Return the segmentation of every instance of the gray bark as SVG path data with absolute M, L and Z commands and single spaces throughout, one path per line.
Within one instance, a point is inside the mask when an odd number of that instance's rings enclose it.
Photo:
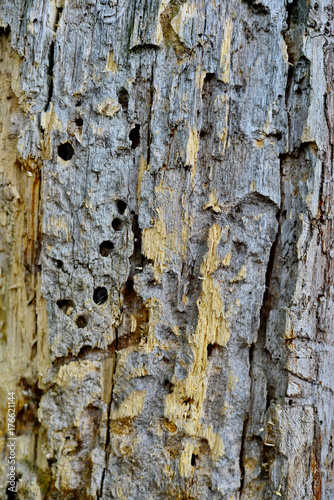
M 329 500 L 334 497 L 333 470 L 334 385 L 333 372 L 333 222 L 334 8 L 330 0 L 197 1 L 165 0 L 2 0 L 0 7 L 0 124 L 0 234 L 1 298 L 0 310 L 1 444 L 2 448 L 0 496 L 6 498 L 7 391 L 16 391 L 18 499 L 272 499 L 276 498 Z

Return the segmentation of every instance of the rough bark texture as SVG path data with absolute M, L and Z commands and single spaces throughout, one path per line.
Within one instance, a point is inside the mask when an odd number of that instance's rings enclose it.
M 16 390 L 17 404 L 18 499 L 245 499 L 334 499 L 333 468 L 334 399 L 333 340 L 333 221 L 334 9 L 331 0 L 247 0 L 2 0 L 0 7 L 0 62 L 1 108 L 0 149 L 1 381 L 1 498 L 6 498 L 6 392 Z

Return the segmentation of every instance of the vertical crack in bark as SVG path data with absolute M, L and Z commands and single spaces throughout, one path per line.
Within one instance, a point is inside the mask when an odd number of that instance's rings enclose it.
M 331 102 L 330 95 L 331 91 L 329 90 L 324 97 L 324 113 L 328 130 L 329 140 L 329 165 L 332 172 L 334 168 L 334 140 L 333 133 L 334 129 L 332 121 L 334 121 L 331 115 Z M 321 167 L 321 176 L 319 192 L 319 218 L 321 223 L 325 224 L 325 214 L 326 210 L 325 203 L 326 196 L 325 189 L 326 181 L 325 160 L 323 159 Z M 328 264 L 328 270 L 331 266 Z M 326 80 L 330 81 L 330 77 Z M 329 62 L 327 65 L 329 66 Z
M 267 324 L 273 301 L 271 293 L 271 281 L 276 260 L 276 251 L 281 232 L 281 224 L 280 222 L 281 208 L 277 212 L 278 227 L 275 238 L 272 244 L 269 256 L 266 274 L 265 287 L 262 304 L 260 311 L 260 324 L 257 341 L 250 346 L 249 355 L 249 371 L 251 382 L 250 395 L 251 393 L 250 404 L 250 409 L 244 421 L 242 439 L 240 453 L 240 472 L 241 476 L 239 492 L 241 497 L 244 491 L 245 483 L 246 467 L 245 463 L 247 451 L 247 440 L 253 439 L 249 425 L 252 416 L 256 411 L 254 404 L 254 395 L 257 391 L 257 383 L 254 374 L 254 365 L 256 364 L 261 367 L 267 380 L 267 394 L 266 409 L 268 409 L 272 400 L 277 397 L 278 388 L 275 383 L 275 379 L 272 375 L 278 368 L 266 346 L 266 340 Z M 273 451 L 266 450 L 263 442 L 263 458 L 262 462 L 266 463 L 268 453 L 272 455 Z M 262 474 L 262 479 L 269 481 L 269 477 L 268 470 L 263 469 Z M 281 184 L 282 182 L 282 167 L 281 169 Z
M 36 172 L 36 178 L 35 180 L 38 184 L 37 195 L 37 203 L 36 226 L 34 257 L 33 265 L 34 287 L 33 299 L 34 309 L 34 329 L 35 327 L 33 344 L 31 348 L 31 358 L 37 354 L 38 332 L 38 292 L 37 287 L 40 285 L 36 274 L 41 272 L 40 256 L 42 248 L 41 234 L 42 236 L 41 227 L 41 173 L 39 168 Z M 38 441 L 41 430 L 41 425 L 37 419 L 37 427 L 38 431 L 35 433 L 34 440 L 34 463 L 37 463 L 38 455 Z M 36 413 L 37 414 L 41 398 L 44 392 L 40 390 Z M 35 386 L 38 387 L 38 378 Z
M 132 228 L 134 240 L 134 248 L 133 253 L 130 258 L 130 270 L 128 280 L 132 280 L 136 273 L 143 268 L 146 259 L 142 253 L 142 232 L 139 226 L 138 219 L 138 215 L 132 212 Z
M 138 215 L 132 212 L 132 228 L 134 239 L 133 253 L 130 258 L 130 269 L 127 281 L 123 287 L 122 292 L 124 296 L 125 306 L 126 311 L 126 301 L 132 301 L 132 304 L 135 308 L 137 300 L 137 295 L 133 288 L 133 282 L 135 274 L 142 269 L 145 264 L 146 259 L 141 252 L 142 248 L 142 232 L 138 223 Z M 121 326 L 121 334 L 118 328 L 115 329 L 116 338 L 115 339 L 115 344 L 114 363 L 112 376 L 110 400 L 108 405 L 107 428 L 107 433 L 105 445 L 105 465 L 102 473 L 100 489 L 97 495 L 98 500 L 102 497 L 105 477 L 108 466 L 110 453 L 110 443 L 111 435 L 110 431 L 111 409 L 115 384 L 115 376 L 117 365 L 118 350 L 127 346 L 127 339 Z
M 53 84 L 55 57 L 55 38 L 57 30 L 60 20 L 63 8 L 59 7 L 57 9 L 55 21 L 53 29 L 53 39 L 50 45 L 49 53 L 48 58 L 48 69 L 47 73 L 48 81 L 48 95 L 47 100 L 44 111 L 47 111 L 48 107 L 51 102 L 53 94 Z
M 41 272 L 40 256 L 42 247 L 41 234 L 41 203 L 40 205 L 41 197 L 41 173 L 39 169 L 36 173 L 36 178 L 35 182 L 38 182 L 37 198 L 36 231 L 34 242 L 35 240 L 34 258 L 33 266 L 34 286 L 33 301 L 34 305 L 34 330 L 35 328 L 34 337 L 34 342 L 37 342 L 31 347 L 37 350 L 38 334 L 38 293 L 37 288 L 39 285 L 37 277 L 37 273 Z M 35 443 L 35 449 L 37 446 L 37 437 Z M 35 451 L 35 457 L 37 457 L 37 448 Z
M 308 0 L 293 0 L 287 7 L 287 29 L 282 32 L 283 37 L 286 45 L 289 65 L 287 79 L 285 97 L 285 105 L 287 113 L 287 139 L 288 151 L 291 152 L 299 146 L 304 124 L 307 118 L 310 96 L 310 87 L 309 83 L 310 77 L 310 62 L 305 55 L 303 51 L 303 42 L 305 27 L 308 18 L 310 6 Z
M 249 353 L 249 370 L 251 382 L 249 412 L 245 418 L 240 453 L 240 471 L 241 475 L 240 488 L 240 496 L 244 492 L 246 468 L 245 461 L 247 453 L 247 441 L 255 438 L 252 434 L 252 429 L 250 429 L 250 422 L 256 411 L 254 399 L 254 395 L 258 389 L 254 374 L 255 368 L 255 364 L 262 370 L 265 376 L 267 385 L 267 393 L 266 410 L 268 409 L 272 400 L 277 398 L 279 390 L 273 375 L 277 370 L 282 371 L 282 368 L 277 366 L 266 346 L 267 325 L 270 313 L 273 306 L 273 297 L 271 287 L 271 282 L 275 265 L 277 260 L 276 254 L 281 232 L 281 215 L 283 207 L 284 197 L 283 174 L 283 158 L 280 159 L 280 182 L 281 198 L 280 207 L 277 213 L 278 226 L 275 238 L 271 247 L 266 272 L 265 287 L 260 314 L 260 323 L 257 341 L 251 345 Z M 295 66 L 300 56 L 300 50 L 298 38 L 299 24 L 300 22 L 297 2 L 296 0 L 287 6 L 287 28 L 283 35 L 287 48 L 289 65 L 286 85 L 285 100 L 285 106 L 287 113 L 287 139 L 288 147 L 290 150 L 291 134 L 291 113 L 290 106 L 291 94 L 296 70 Z M 263 463 L 266 463 L 268 454 L 273 454 L 274 450 L 266 450 L 263 442 L 262 447 Z M 269 476 L 268 469 L 262 468 L 262 478 L 269 482 Z
M 271 289 L 271 283 L 275 266 L 277 261 L 277 249 L 281 235 L 281 217 L 284 201 L 283 170 L 283 159 L 280 157 L 280 190 L 281 196 L 280 203 L 280 207 L 277 212 L 276 216 L 278 223 L 277 231 L 270 250 L 265 279 L 265 290 L 263 296 L 260 312 L 260 323 L 257 341 L 250 346 L 249 357 L 249 371 L 251 383 L 249 411 L 244 421 L 240 452 L 240 497 L 242 498 L 246 484 L 246 470 L 247 440 L 257 439 L 252 434 L 251 424 L 252 418 L 256 418 L 255 395 L 258 390 L 254 367 L 257 365 L 262 371 L 266 380 L 266 389 L 267 393 L 266 406 L 267 411 L 273 399 L 277 399 L 280 392 L 279 383 L 276 383 L 276 377 L 277 371 L 282 373 L 283 368 L 273 359 L 266 345 L 267 325 L 274 298 Z M 287 19 L 287 30 L 283 33 L 285 41 L 287 45 L 289 66 L 286 85 L 285 102 L 285 106 L 287 113 L 287 139 L 288 147 L 290 147 L 290 139 L 291 115 L 289 107 L 290 101 L 290 95 L 293 88 L 293 83 L 295 72 L 295 55 L 291 47 L 292 42 L 289 37 L 289 31 L 292 25 L 292 16 L 295 6 L 295 2 L 288 6 Z M 262 440 L 262 464 L 261 479 L 268 483 L 270 482 L 269 469 L 263 466 L 270 461 L 270 457 L 275 453 L 273 449 L 266 447 Z
M 245 472 L 246 474 L 245 468 L 246 446 L 247 434 L 249 418 L 249 414 L 248 413 L 244 421 L 243 428 L 241 445 L 240 452 L 239 460 L 240 476 L 240 488 L 239 486 L 240 498 L 242 495 L 244 490 L 245 478 Z M 252 349 L 254 344 L 250 347 L 250 351 Z
M 151 155 L 151 143 L 152 139 L 151 134 L 151 126 L 152 114 L 152 110 L 154 91 L 154 87 L 153 83 L 154 79 L 154 64 L 152 64 L 150 82 L 150 86 L 149 113 L 148 119 L 147 138 L 147 164 L 149 167 Z
M 242 436 L 240 451 L 239 459 L 240 477 L 240 488 L 239 486 L 240 498 L 241 498 L 244 490 L 246 469 L 245 470 L 246 447 L 250 414 L 248 412 L 244 420 Z M 249 349 L 249 376 L 252 384 L 253 370 L 253 365 L 254 355 L 255 343 L 252 343 Z M 252 386 L 251 389 L 252 392 Z
M 275 239 L 272 244 L 269 256 L 268 264 L 266 273 L 265 288 L 262 305 L 260 312 L 260 320 L 259 339 L 263 337 L 265 334 L 270 311 L 272 307 L 272 298 L 270 294 L 270 285 L 274 267 L 276 260 L 275 261 L 277 247 L 280 234 L 281 234 L 281 222 L 280 224 L 281 207 L 277 213 L 278 228 L 277 230 Z M 281 181 L 282 179 L 282 168 L 281 170 Z M 282 192 L 282 185 L 281 187 L 281 194 Z
M 262 470 L 255 480 L 261 484 L 270 499 L 276 479 L 272 479 L 271 464 L 281 455 L 275 446 L 275 434 L 272 430 L 272 423 L 268 428 L 268 417 L 274 418 L 276 405 L 283 404 L 287 393 L 288 376 L 285 368 L 288 355 L 283 339 L 278 351 L 274 354 L 272 342 L 272 328 L 276 328 L 277 320 L 273 316 L 273 327 L 269 323 L 273 308 L 279 315 L 281 310 L 289 307 L 293 284 L 291 284 L 291 291 L 287 285 L 287 276 L 296 283 L 298 270 L 296 266 L 297 258 L 294 242 L 302 230 L 298 219 L 292 229 L 293 237 L 285 231 L 283 241 L 282 224 L 290 224 L 286 220 L 286 211 L 290 205 L 291 198 L 297 190 L 299 178 L 302 174 L 293 170 L 299 164 L 306 165 L 305 152 L 309 145 L 301 144 L 302 133 L 307 118 L 310 99 L 310 62 L 303 53 L 303 36 L 309 10 L 309 6 L 306 0 L 299 1 L 295 0 L 287 8 L 287 29 L 282 33 L 287 47 L 289 65 L 286 84 L 285 103 L 287 122 L 286 142 L 288 152 L 280 156 L 280 190 L 281 194 L 280 207 L 277 214 L 278 227 L 275 239 L 272 244 L 267 267 L 265 288 L 260 315 L 260 324 L 257 342 L 251 347 L 250 356 L 251 391 L 249 416 L 245 420 L 246 432 L 244 428 L 240 458 L 240 472 L 245 475 L 246 469 L 247 442 L 254 440 L 260 443 L 258 460 L 262 461 Z M 242 493 L 247 484 L 247 479 L 242 477 L 240 491 Z M 267 394 L 266 401 L 259 403 L 258 399 L 260 393 Z M 266 439 L 257 429 L 259 422 Z M 285 476 L 283 469 L 275 473 Z M 268 447 L 265 441 L 272 435 Z M 297 202 L 292 205 L 299 207 Z
M 289 149 L 289 142 L 291 123 L 291 118 L 289 110 L 289 99 L 291 92 L 292 84 L 294 79 L 295 69 L 295 55 L 293 50 L 291 49 L 292 41 L 290 38 L 289 33 L 292 27 L 292 14 L 294 5 L 294 1 L 293 3 L 287 5 L 287 21 L 286 19 L 287 26 L 287 30 L 283 32 L 283 37 L 286 44 L 288 56 L 288 71 L 286 87 L 285 96 L 285 107 L 287 114 L 287 127 L 288 145 Z
M 107 431 L 105 445 L 105 464 L 104 468 L 102 472 L 100 490 L 97 494 L 97 499 L 102 498 L 104 481 L 106 472 L 108 466 L 110 453 L 110 429 L 111 409 L 115 384 L 115 376 L 117 364 L 118 346 L 118 328 L 115 328 L 115 337 L 116 335 L 115 342 L 114 363 L 112 375 L 110 399 L 108 404 L 107 419 Z

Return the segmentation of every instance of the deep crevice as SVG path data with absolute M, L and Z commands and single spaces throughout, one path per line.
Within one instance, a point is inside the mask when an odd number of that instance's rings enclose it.
M 200 138 L 203 140 L 207 135 L 210 141 L 213 131 L 212 114 L 212 109 L 214 109 L 214 101 L 217 82 L 215 73 L 206 73 L 203 83 L 202 94 L 201 93 L 202 103 L 202 122 L 200 132 Z
M 284 259 L 289 258 L 290 266 L 295 264 L 282 240 L 282 226 L 285 222 L 289 202 L 285 198 L 285 188 L 286 176 L 291 176 L 290 165 L 296 158 L 300 158 L 306 146 L 300 143 L 300 138 L 305 121 L 309 100 L 310 87 L 309 82 L 309 62 L 303 54 L 303 35 L 309 9 L 307 0 L 293 0 L 287 7 L 287 29 L 282 32 L 286 45 L 288 54 L 288 70 L 285 95 L 285 107 L 287 114 L 287 131 L 286 138 L 288 153 L 280 156 L 280 189 L 281 193 L 280 208 L 277 214 L 278 226 L 275 238 L 271 246 L 266 273 L 265 286 L 260 313 L 260 323 L 257 341 L 251 346 L 249 354 L 251 386 L 250 399 L 250 416 L 256 411 L 256 403 L 254 397 L 261 387 L 257 384 L 265 383 L 267 398 L 262 403 L 267 417 L 273 402 L 284 402 L 286 397 L 287 381 L 285 345 L 283 339 L 280 351 L 274 355 L 268 343 L 268 322 L 271 310 L 279 305 L 281 300 L 287 307 L 289 300 L 289 290 L 286 283 L 286 278 L 282 278 L 282 266 L 288 266 Z M 267 483 L 267 491 L 270 495 L 272 484 L 269 465 L 278 453 L 275 447 L 266 446 L 259 434 L 251 435 L 247 417 L 245 421 L 240 455 L 241 493 L 245 486 L 244 472 L 247 449 L 247 440 L 259 440 L 262 444 L 262 451 L 258 459 L 263 463 L 259 481 Z M 258 381 L 256 373 L 260 370 L 265 378 L 265 382 Z M 297 238 L 299 228 L 294 226 L 293 230 Z M 265 428 L 266 417 L 264 417 L 263 426 Z
M 246 443 L 248 435 L 249 412 L 247 414 L 244 420 L 242 436 L 241 443 L 239 459 L 240 477 L 240 484 L 239 491 L 241 496 L 243 492 L 245 483 L 245 478 L 246 470 L 245 466 L 246 450 Z M 256 343 L 252 343 L 249 349 L 249 374 L 252 384 L 253 376 L 253 364 L 255 347 Z
M 278 227 L 275 239 L 271 247 L 267 268 L 266 274 L 265 285 L 265 289 L 261 308 L 260 313 L 260 332 L 265 334 L 268 319 L 270 311 L 272 307 L 272 298 L 270 295 L 270 285 L 274 267 L 275 262 L 276 252 L 279 237 L 281 232 L 280 217 L 281 213 L 281 209 L 279 209 L 277 215 Z
M 245 480 L 245 458 L 246 448 L 247 430 L 249 418 L 248 414 L 244 421 L 243 428 L 241 444 L 239 460 L 240 474 L 240 486 L 239 491 L 241 496 L 243 492 Z
M 134 240 L 134 245 L 133 252 L 130 258 L 130 266 L 131 266 L 128 280 L 129 279 L 133 279 L 134 275 L 141 271 L 144 267 L 144 266 L 150 262 L 142 253 L 142 231 L 139 225 L 138 218 L 138 214 L 132 212 L 132 228 Z
M 153 103 L 154 85 L 153 87 L 154 75 L 154 65 L 152 64 L 151 74 L 150 81 L 150 100 L 148 105 L 149 107 L 148 125 L 147 128 L 147 163 L 148 167 L 150 165 L 151 151 L 151 144 L 152 140 L 151 133 L 152 108 Z
M 109 449 L 110 443 L 110 430 L 111 412 L 111 408 L 113 400 L 113 395 L 115 384 L 115 376 L 117 364 L 118 342 L 119 338 L 118 337 L 118 330 L 119 329 L 115 328 L 115 342 L 114 363 L 111 384 L 111 388 L 110 399 L 108 404 L 107 417 L 107 432 L 105 446 L 105 465 L 103 470 L 101 479 L 100 490 L 97 494 L 97 499 L 101 498 L 103 494 L 103 487 L 105 478 L 105 474 L 108 466 L 110 453 Z
M 109 348 L 110 353 L 114 350 L 114 362 L 110 400 L 108 406 L 107 429 L 107 433 L 105 445 L 105 466 L 102 473 L 100 489 L 97 495 L 97 499 L 102 498 L 106 471 L 108 466 L 110 453 L 109 447 L 110 441 L 111 406 L 113 401 L 113 394 L 115 382 L 115 375 L 117 364 L 117 355 L 119 351 L 131 345 L 138 344 L 146 334 L 149 316 L 148 308 L 143 304 L 142 299 L 138 296 L 134 288 L 134 277 L 137 272 L 142 270 L 146 259 L 141 253 L 142 241 L 142 232 L 138 223 L 138 215 L 131 211 L 132 219 L 132 228 L 134 239 L 134 243 L 133 252 L 130 258 L 130 269 L 128 279 L 124 284 L 121 291 L 123 296 L 124 309 L 123 316 L 123 321 L 119 328 L 115 329 L 116 338 Z M 127 204 L 121 200 L 117 200 L 117 209 L 121 213 L 126 210 Z M 129 328 L 129 320 L 130 316 L 134 317 L 136 321 L 135 329 Z M 172 383 L 169 387 L 172 392 Z
M 245 463 L 247 452 L 247 440 L 260 439 L 256 436 L 250 435 L 248 427 L 249 427 L 250 413 L 253 413 L 253 394 L 257 393 L 256 383 L 256 379 L 254 375 L 254 366 L 255 364 L 261 368 L 267 380 L 267 391 L 266 410 L 268 410 L 272 400 L 276 399 L 278 390 L 274 374 L 281 368 L 273 358 L 266 346 L 266 340 L 267 324 L 270 312 L 273 306 L 273 302 L 274 298 L 271 292 L 271 283 L 274 269 L 277 259 L 276 254 L 280 236 L 281 236 L 281 207 L 277 212 L 276 218 L 278 222 L 278 226 L 275 237 L 270 250 L 265 279 L 265 290 L 263 296 L 260 312 L 260 323 L 257 341 L 252 344 L 249 349 L 249 373 L 251 382 L 250 397 L 250 409 L 244 421 L 240 452 L 240 495 L 242 494 L 245 486 L 245 476 L 246 470 Z M 273 453 L 273 449 L 268 449 L 262 442 L 262 462 L 265 463 L 269 460 L 269 454 Z M 261 478 L 270 481 L 269 474 L 269 469 L 263 467 L 261 473 Z M 281 206 L 283 203 L 283 193 L 281 187 Z M 283 173 L 281 168 L 281 183 Z
M 48 68 L 47 72 L 48 88 L 48 92 L 47 101 L 45 106 L 44 111 L 47 111 L 52 99 L 53 93 L 53 79 L 54 57 L 54 44 L 55 46 L 54 40 L 51 41 L 48 59 Z
M 138 124 L 136 124 L 134 128 L 131 129 L 129 134 L 129 138 L 132 144 L 130 148 L 135 149 L 139 146 L 140 142 L 140 125 Z
M 56 41 L 52 40 L 49 51 L 48 60 L 47 78 L 48 80 L 48 92 L 47 101 L 45 106 L 44 111 L 47 111 L 50 103 L 51 103 L 53 94 L 53 85 L 55 57 L 55 42 Z M 59 7 L 57 9 L 55 21 L 53 29 L 54 33 L 56 33 L 61 16 L 63 8 Z

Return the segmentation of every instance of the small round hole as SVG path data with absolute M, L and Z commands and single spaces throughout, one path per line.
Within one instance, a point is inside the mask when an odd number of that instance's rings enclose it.
M 83 125 L 83 119 L 81 118 L 77 118 L 76 117 L 75 122 L 78 127 L 82 127 Z
M 100 244 L 99 249 L 99 251 L 102 257 L 108 257 L 114 248 L 114 245 L 112 241 L 104 241 Z
M 76 318 L 76 324 L 78 327 L 79 328 L 85 328 L 87 326 L 88 322 L 85 316 L 83 315 L 81 315 Z
M 127 207 L 127 203 L 122 200 L 118 200 L 116 204 L 117 204 L 117 207 L 118 211 L 121 215 L 124 214 L 125 211 Z
M 112 222 L 112 226 L 115 231 L 120 231 L 122 229 L 123 225 L 123 221 L 121 219 L 117 218 L 114 218 Z
M 74 150 L 72 146 L 69 142 L 67 142 L 58 146 L 58 154 L 62 160 L 63 159 L 65 161 L 70 161 L 74 154 Z
M 80 107 L 82 103 L 79 99 L 75 105 L 76 107 Z
M 100 305 L 106 302 L 108 298 L 108 292 L 106 288 L 104 287 L 99 287 L 95 289 L 93 295 L 93 299 L 96 304 Z
M 64 268 L 63 267 L 63 261 L 61 260 L 56 260 L 56 264 L 58 269 Z

